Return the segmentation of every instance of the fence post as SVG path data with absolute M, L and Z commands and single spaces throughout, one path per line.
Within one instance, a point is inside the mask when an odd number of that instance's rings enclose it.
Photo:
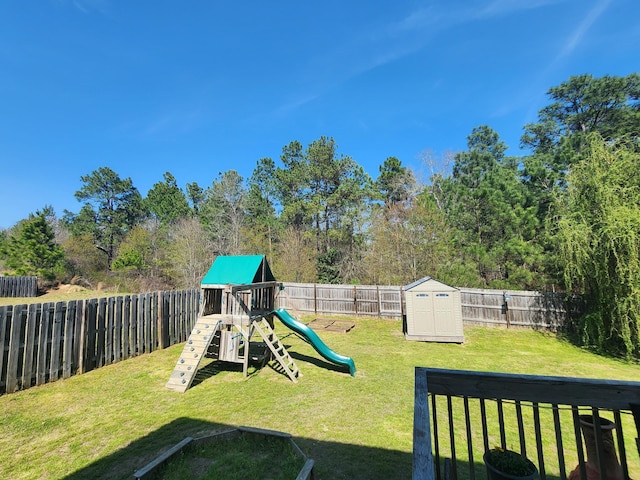
M 86 300 L 79 300 L 76 309 L 76 332 L 79 332 L 79 336 L 76 340 L 76 347 L 74 350 L 75 362 L 76 364 L 74 373 L 85 373 L 85 360 L 88 356 L 86 351 L 88 347 L 87 342 L 88 329 L 87 328 L 87 317 L 86 312 L 87 304 Z
M 313 290 L 314 296 L 314 314 L 317 315 L 317 286 L 314 282 Z
M 7 334 L 10 329 L 13 306 L 9 305 L 0 307 L 0 349 L 2 349 L 3 355 L 0 355 L 0 387 L 4 384 L 6 388 L 6 376 L 2 377 L 4 358 L 5 343 L 8 339 Z
M 170 310 L 165 292 L 158 292 L 158 333 L 159 349 L 165 349 L 170 345 L 169 336 L 169 316 Z
M 14 393 L 18 388 L 18 380 L 21 376 L 19 371 L 21 339 L 22 327 L 26 319 L 27 313 L 27 305 L 18 305 L 14 307 L 10 330 L 9 343 L 9 348 L 7 362 L 6 393 Z
M 357 292 L 357 288 L 354 284 L 353 289 L 354 308 L 355 315 L 358 315 L 358 311 Z

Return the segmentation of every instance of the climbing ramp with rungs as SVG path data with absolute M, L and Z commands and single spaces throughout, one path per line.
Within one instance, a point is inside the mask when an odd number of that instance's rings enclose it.
M 294 361 L 269 324 L 263 317 L 259 322 L 254 322 L 255 329 L 260 335 L 271 351 L 274 357 L 279 363 L 284 371 L 294 383 L 297 383 L 297 377 L 300 376 L 300 372 Z
M 222 322 L 209 319 L 199 318 L 190 335 L 176 364 L 175 368 L 166 385 L 167 388 L 180 392 L 185 392 L 190 386 L 195 376 L 202 359 L 205 355 L 214 338 L 216 333 L 220 328 Z

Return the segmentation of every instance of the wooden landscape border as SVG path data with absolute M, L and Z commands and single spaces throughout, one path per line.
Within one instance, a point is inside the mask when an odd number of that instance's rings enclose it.
M 304 465 L 295 480 L 311 480 L 315 479 L 313 470 L 315 462 L 306 455 L 295 442 L 290 434 L 283 432 L 244 426 L 239 426 L 236 428 L 227 430 L 214 434 L 197 438 L 187 437 L 177 444 L 171 447 L 142 468 L 134 473 L 134 478 L 138 480 L 144 480 L 156 477 L 160 469 L 164 467 L 169 461 L 189 447 L 199 444 L 201 445 L 219 441 L 231 439 L 245 435 L 264 436 L 280 438 L 284 441 L 289 441 L 297 455 L 304 460 Z

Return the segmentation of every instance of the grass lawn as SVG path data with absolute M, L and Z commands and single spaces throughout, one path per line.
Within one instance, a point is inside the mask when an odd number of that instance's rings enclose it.
M 411 478 L 414 366 L 627 380 L 640 380 L 640 367 L 587 353 L 549 334 L 532 331 L 466 327 L 464 345 L 404 341 L 400 321 L 354 318 L 356 327 L 348 333 L 318 332 L 330 348 L 354 359 L 358 370 L 354 378 L 324 361 L 311 347 L 277 321 L 276 330 L 303 373 L 297 385 L 267 366 L 246 379 L 236 367 L 210 361 L 199 374 L 192 388 L 182 395 L 164 387 L 182 350 L 182 344 L 51 384 L 0 397 L 0 479 L 126 479 L 162 451 L 188 436 L 198 436 L 240 425 L 283 431 L 293 435 L 297 444 L 316 462 L 316 478 L 325 480 Z

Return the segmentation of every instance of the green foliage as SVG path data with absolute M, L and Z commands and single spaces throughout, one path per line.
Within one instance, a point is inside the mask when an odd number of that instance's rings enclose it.
M 637 307 L 640 303 L 640 168 L 640 156 L 633 147 L 622 143 L 609 145 L 597 134 L 589 136 L 589 142 L 581 160 L 572 166 L 568 175 L 569 183 L 568 196 L 562 205 L 558 231 L 566 283 L 569 288 L 586 296 L 590 313 L 583 318 L 580 326 L 583 342 L 602 351 L 617 355 L 640 358 L 640 313 Z
M 375 183 L 375 189 L 385 204 L 388 206 L 395 203 L 406 201 L 410 199 L 416 186 L 415 178 L 412 171 L 406 167 L 402 166 L 401 161 L 395 157 L 388 157 L 379 168 L 380 173 Z
M 337 281 L 348 281 L 361 253 L 359 248 L 362 244 L 359 234 L 363 221 L 364 212 L 372 195 L 372 180 L 350 156 L 338 155 L 334 138 L 322 137 L 309 144 L 306 151 L 297 140 L 284 147 L 281 159 L 283 166 L 275 170 L 275 195 L 282 209 L 281 220 L 285 227 L 291 227 L 300 232 L 313 232 L 317 258 L 321 259 L 319 265 L 323 272 L 323 277 L 333 278 Z
M 450 247 L 452 233 L 446 222 L 443 211 L 438 206 L 430 191 L 426 189 L 418 195 L 411 198 L 409 202 L 386 205 L 374 211 L 371 221 L 370 234 L 370 241 L 367 246 L 365 257 L 366 283 L 397 285 L 405 285 L 417 279 L 428 275 L 442 279 L 450 270 L 449 265 L 454 260 Z
M 305 232 L 292 226 L 284 228 L 281 240 L 277 246 L 273 262 L 270 262 L 274 275 L 278 280 L 287 279 L 292 282 L 298 282 L 307 283 L 314 282 L 318 279 L 317 270 L 318 265 L 317 258 L 318 254 L 309 232 Z
M 62 273 L 63 267 L 64 253 L 62 249 L 54 240 L 54 232 L 46 213 L 52 211 L 46 207 L 42 211 L 38 211 L 34 214 L 30 214 L 29 218 L 18 223 L 4 241 L 0 243 L 0 254 L 4 259 L 5 266 L 16 275 L 36 276 L 48 280 L 56 279 L 56 273 Z
M 83 204 L 78 213 L 65 212 L 64 224 L 72 238 L 65 238 L 66 231 L 55 230 L 65 247 L 69 274 L 107 277 L 111 266 L 123 276 L 143 275 L 191 286 L 203 263 L 207 264 L 218 254 L 265 253 L 282 281 L 369 282 L 403 284 L 428 275 L 461 287 L 532 289 L 564 288 L 565 255 L 558 232 L 570 183 L 566 174 L 592 150 L 587 135 L 597 131 L 610 146 L 627 140 L 630 150 L 639 151 L 640 113 L 640 76 L 636 73 L 623 77 L 579 75 L 548 90 L 550 103 L 539 112 L 537 122 L 527 125 L 521 142 L 533 152 L 522 158 L 506 157 L 507 147 L 494 130 L 485 125 L 474 128 L 467 139 L 467 149 L 455 154 L 451 172 L 434 175 L 427 187 L 418 186 L 413 172 L 394 156 L 387 157 L 380 166 L 375 183 L 352 157 L 340 153 L 334 138 L 322 136 L 306 146 L 295 140 L 284 146 L 278 163 L 270 158 L 260 158 L 247 182 L 234 170 L 219 173 L 206 190 L 194 182 L 186 184 L 186 193 L 179 189 L 172 174 L 167 171 L 142 200 L 130 179 L 123 180 L 106 166 L 80 178 L 84 184 L 75 197 Z M 616 228 L 628 231 L 635 227 L 622 221 L 629 216 L 620 203 Z M 590 233 L 580 231 L 574 221 L 574 244 Z M 136 238 L 135 227 L 146 228 L 148 235 Z M 200 223 L 201 231 L 186 221 L 192 216 Z M 175 250 L 185 243 L 185 256 Z M 200 234 L 199 246 L 189 237 Z M 563 243 L 570 244 L 567 231 Z M 105 256 L 97 259 L 96 250 Z M 178 226 L 186 231 L 177 234 Z
M 168 264 L 167 273 L 178 288 L 198 288 L 202 279 L 213 262 L 213 247 L 200 222 L 194 218 L 179 220 L 174 226 L 170 240 L 166 248 L 166 253 Z
M 493 130 L 485 126 L 474 128 L 468 139 L 468 151 L 456 153 L 452 176 L 441 180 L 439 186 L 444 193 L 445 207 L 448 221 L 454 230 L 454 242 L 459 254 L 468 265 L 476 268 L 475 281 L 469 286 L 503 288 L 526 288 L 540 283 L 541 256 L 542 248 L 531 240 L 535 237 L 538 225 L 534 207 L 528 206 L 526 192 L 520 178 L 517 160 L 503 156 L 506 147 Z
M 79 276 L 88 279 L 102 278 L 108 270 L 107 257 L 95 247 L 93 238 L 90 234 L 70 235 L 61 245 L 65 253 L 66 265 L 66 269 L 71 276 Z
M 635 72 L 625 77 L 610 76 L 606 75 L 597 79 L 587 74 L 570 77 L 567 81 L 549 90 L 548 95 L 554 101 L 539 112 L 539 122 L 525 126 L 525 133 L 522 138 L 522 143 L 540 153 L 553 151 L 562 139 L 578 134 L 583 135 L 597 131 L 606 141 L 628 137 L 637 139 L 640 134 L 640 75 Z
M 221 255 L 238 254 L 242 252 L 241 235 L 246 222 L 245 206 L 246 202 L 246 191 L 243 179 L 234 169 L 219 174 L 219 176 L 205 192 L 205 196 L 200 209 L 199 217 L 214 247 L 213 255 Z
M 342 282 L 340 275 L 338 266 L 339 256 L 339 252 L 334 248 L 329 248 L 327 251 L 319 255 L 317 260 L 318 264 L 317 270 L 318 272 L 318 281 L 321 283 L 334 284 L 338 284 Z
M 199 212 L 201 205 L 204 200 L 204 189 L 195 182 L 190 182 L 192 183 L 187 183 L 187 195 L 188 199 L 191 203 L 192 210 L 197 215 Z
M 4 252 L 6 248 L 6 245 L 8 234 L 7 230 L 3 229 L 0 229 L 0 272 L 3 272 L 5 268 L 4 266 L 5 258 Z
M 126 271 L 141 275 L 149 272 L 152 261 L 152 244 L 150 232 L 144 228 L 139 226 L 133 228 L 124 240 L 120 244 L 117 255 L 113 262 L 112 267 L 113 271 Z
M 518 477 L 526 477 L 531 475 L 536 472 L 536 467 L 532 462 L 522 455 L 512 450 L 505 450 L 499 447 L 495 447 L 487 452 L 485 458 L 487 462 L 497 470 L 506 474 Z
M 144 216 L 144 208 L 142 198 L 130 178 L 122 180 L 114 171 L 107 167 L 102 167 L 88 175 L 82 176 L 81 180 L 85 184 L 74 194 L 77 200 L 84 203 L 80 213 L 76 214 L 66 211 L 64 218 L 65 223 L 73 235 L 87 234 L 93 238 L 96 247 L 106 255 L 109 268 L 115 257 L 118 245 L 126 235 Z
M 278 237 L 281 231 L 281 226 L 276 211 L 276 199 L 277 195 L 276 184 L 276 171 L 275 164 L 271 158 L 262 158 L 258 162 L 248 183 L 248 190 L 246 200 L 246 209 L 247 217 L 246 230 L 243 235 L 246 253 L 264 252 L 272 260 L 274 253 L 274 246 L 278 241 Z
M 191 212 L 186 196 L 182 190 L 178 187 L 174 176 L 167 171 L 164 175 L 164 182 L 158 182 L 149 190 L 145 199 L 145 204 L 146 208 L 159 223 L 164 226 L 170 225 L 180 218 L 188 217 Z
M 605 76 L 597 78 L 587 74 L 570 77 L 567 81 L 549 89 L 550 104 L 540 110 L 537 122 L 526 125 L 522 141 L 523 145 L 533 150 L 533 155 L 523 159 L 522 179 L 527 190 L 528 207 L 535 210 L 539 223 L 548 228 L 540 229 L 534 241 L 543 248 L 545 272 L 550 281 L 561 283 L 562 260 L 559 256 L 559 247 L 553 234 L 561 213 L 557 211 L 556 199 L 565 195 L 567 184 L 566 174 L 574 163 L 581 160 L 583 151 L 589 148 L 586 136 L 591 133 L 598 133 L 607 141 L 611 142 L 626 138 L 637 146 L 640 129 L 640 75 L 634 73 L 625 77 Z

